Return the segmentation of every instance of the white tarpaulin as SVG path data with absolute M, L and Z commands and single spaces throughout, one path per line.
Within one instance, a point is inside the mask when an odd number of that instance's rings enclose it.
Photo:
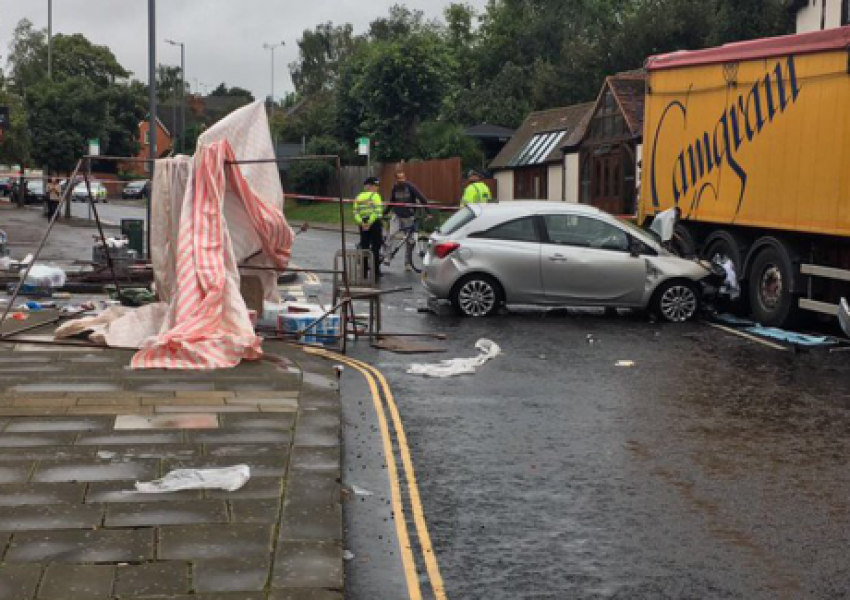
M 240 161 L 274 158 L 274 152 L 263 102 L 259 101 L 236 111 L 206 131 L 198 140 L 198 150 L 193 158 L 182 156 L 157 161 L 154 168 L 151 231 L 151 250 L 158 295 L 167 306 L 138 313 L 136 323 L 123 315 L 109 323 L 105 339 L 131 339 L 135 331 L 158 332 L 144 340 L 132 363 L 132 368 L 209 369 L 235 367 L 242 359 L 257 359 L 262 355 L 261 340 L 255 335 L 240 288 L 239 264 L 248 264 L 286 269 L 294 236 L 283 215 L 283 195 L 276 163 L 236 164 Z M 275 271 L 263 275 L 265 297 L 278 300 Z

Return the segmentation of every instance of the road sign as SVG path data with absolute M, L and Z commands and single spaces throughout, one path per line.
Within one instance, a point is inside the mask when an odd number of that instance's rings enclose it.
M 11 127 L 10 118 L 10 112 L 8 106 L 0 106 L 0 130 L 7 130 Z
M 88 154 L 91 156 L 96 156 L 100 154 L 100 148 L 99 139 L 91 139 L 87 141 L 89 150 Z
M 362 137 L 357 139 L 358 150 L 358 154 L 362 156 L 369 156 L 370 152 L 370 139 L 367 137 Z

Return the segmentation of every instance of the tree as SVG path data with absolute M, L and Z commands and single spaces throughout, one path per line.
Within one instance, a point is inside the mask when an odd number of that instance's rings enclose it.
M 172 102 L 176 98 L 178 99 L 182 97 L 182 93 L 188 93 L 189 89 L 183 78 L 180 67 L 160 64 L 156 68 L 157 92 L 157 98 L 160 103 Z
M 45 165 L 51 170 L 70 171 L 87 149 L 87 139 L 98 138 L 104 153 L 127 155 L 136 154 L 139 121 L 145 116 L 145 85 L 126 81 L 130 73 L 123 68 L 108 48 L 93 44 L 82 35 L 59 35 L 54 38 L 55 54 L 52 80 L 47 80 L 46 63 L 47 48 L 44 30 L 35 30 L 30 22 L 22 20 L 15 29 L 9 59 L 12 93 L 16 93 L 23 105 L 31 158 L 38 166 Z
M 411 156 L 417 126 L 421 121 L 437 117 L 446 92 L 453 61 L 438 36 L 428 32 L 417 35 L 409 35 L 396 41 L 373 42 L 349 59 L 341 77 L 338 102 L 341 129 L 345 137 L 352 140 L 360 135 L 367 135 L 375 139 L 377 144 L 376 153 L 380 160 L 397 160 Z
M 354 37 L 352 24 L 335 26 L 330 22 L 316 26 L 314 30 L 305 30 L 298 41 L 299 59 L 290 64 L 290 73 L 297 94 L 304 97 L 334 89 L 338 80 L 340 68 L 345 58 L 353 52 L 357 44 L 362 41 Z
M 27 128 L 28 122 L 27 108 L 22 99 L 5 87 L 0 87 L 0 105 L 8 106 L 10 113 L 10 127 L 3 135 L 2 142 L 0 142 L 0 163 L 24 165 L 28 163 L 31 150 L 30 136 Z
M 291 189 L 299 194 L 310 195 L 322 195 L 328 193 L 328 187 L 335 172 L 335 168 L 329 160 L 310 160 L 306 161 L 297 161 L 292 164 L 289 170 L 289 178 Z M 330 137 L 318 137 L 309 142 L 306 149 L 308 155 L 343 155 L 346 151 L 337 139 Z
M 223 81 L 208 95 L 215 97 L 230 97 L 247 98 L 247 102 L 254 102 L 254 95 L 249 91 L 243 88 L 235 86 L 233 87 L 228 87 Z
M 424 160 L 437 159 L 444 159 L 458 157 L 462 159 L 464 168 L 476 168 L 481 166 L 484 161 L 484 156 L 478 143 L 464 134 L 464 128 L 455 124 L 435 121 L 422 124 L 417 133 L 416 148 L 416 157 Z

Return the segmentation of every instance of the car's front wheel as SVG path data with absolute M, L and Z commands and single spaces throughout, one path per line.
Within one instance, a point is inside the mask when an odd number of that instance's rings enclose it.
M 492 277 L 482 274 L 474 274 L 466 277 L 457 283 L 452 291 L 451 300 L 453 307 L 461 315 L 473 317 L 482 317 L 494 315 L 503 301 L 503 293 L 500 284 Z
M 699 295 L 696 285 L 690 282 L 682 280 L 663 283 L 655 294 L 652 308 L 658 316 L 669 322 L 685 322 L 695 318 L 699 308 Z

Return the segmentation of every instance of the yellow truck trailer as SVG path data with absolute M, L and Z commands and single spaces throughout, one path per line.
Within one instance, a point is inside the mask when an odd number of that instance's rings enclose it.
M 731 258 L 742 283 L 743 296 L 757 321 L 778 327 L 789 322 L 799 308 L 837 315 L 840 297 L 850 297 L 850 26 L 831 30 L 738 43 L 710 49 L 655 56 L 646 61 L 648 74 L 638 222 L 645 224 L 657 213 L 676 206 L 681 212 L 673 243 L 681 254 Z

